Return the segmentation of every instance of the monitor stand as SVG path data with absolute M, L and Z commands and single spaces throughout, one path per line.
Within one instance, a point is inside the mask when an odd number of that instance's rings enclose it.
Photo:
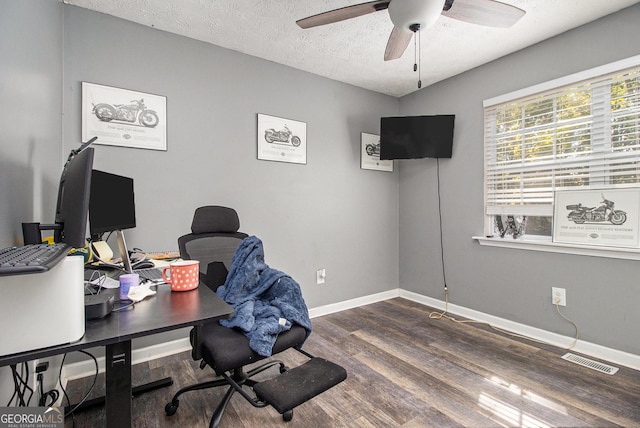
M 117 230 L 116 232 L 117 236 L 117 240 L 118 246 L 124 269 L 128 273 L 133 273 L 133 271 L 125 239 L 124 234 L 122 230 Z

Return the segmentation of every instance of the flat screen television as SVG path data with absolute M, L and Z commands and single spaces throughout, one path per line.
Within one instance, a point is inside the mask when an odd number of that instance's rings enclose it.
M 380 124 L 380 159 L 384 160 L 399 159 L 442 158 L 451 158 L 452 151 L 455 115 L 432 115 L 426 116 L 382 117 Z
M 100 235 L 106 232 L 112 232 L 136 227 L 135 205 L 134 186 L 133 179 L 118 175 L 97 170 L 93 170 L 91 176 L 91 193 L 89 205 L 89 213 L 90 235 Z

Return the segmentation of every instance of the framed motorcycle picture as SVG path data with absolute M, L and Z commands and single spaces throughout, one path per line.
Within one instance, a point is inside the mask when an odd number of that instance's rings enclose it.
M 377 170 L 382 171 L 393 172 L 394 160 L 380 160 L 380 137 L 379 135 L 364 133 L 361 133 L 361 169 Z
M 258 160 L 265 160 L 302 164 L 306 164 L 307 160 L 307 146 L 306 123 L 298 121 L 271 116 L 263 114 L 258 114 L 257 135 L 257 142 Z
M 557 191 L 554 196 L 553 235 L 553 242 L 583 245 L 596 245 L 616 247 L 627 247 L 638 248 L 640 244 L 640 188 L 610 189 Z
M 85 82 L 82 82 L 82 141 L 86 141 L 91 138 L 98 137 L 94 144 L 98 144 L 156 150 L 167 150 L 167 124 L 166 97 L 157 95 Z

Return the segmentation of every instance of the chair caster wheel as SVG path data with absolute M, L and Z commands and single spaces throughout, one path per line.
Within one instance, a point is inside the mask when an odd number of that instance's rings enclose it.
M 282 414 L 283 420 L 286 422 L 288 422 L 292 420 L 293 416 L 293 410 L 289 410 Z
M 176 401 L 169 402 L 165 407 L 165 412 L 167 416 L 171 416 L 175 414 L 178 408 L 179 404 L 179 400 L 174 400 Z

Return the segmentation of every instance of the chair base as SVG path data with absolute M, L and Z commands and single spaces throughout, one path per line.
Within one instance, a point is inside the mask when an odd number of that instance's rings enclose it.
M 282 361 L 276 360 L 272 360 L 245 373 L 242 368 L 234 370 L 232 376 L 224 374 L 219 378 L 209 381 L 203 382 L 185 387 L 176 392 L 172 399 L 165 407 L 165 412 L 167 416 L 171 416 L 175 414 L 179 406 L 179 396 L 187 392 L 223 386 L 229 387 L 213 414 L 209 424 L 210 428 L 218 428 L 223 414 L 234 393 L 238 392 L 251 404 L 255 407 L 265 407 L 270 404 L 253 397 L 243 389 L 244 385 L 252 389 L 258 382 L 249 378 L 276 365 L 280 367 L 280 373 L 284 373 L 288 370 Z M 284 420 L 290 420 L 292 416 L 292 412 L 291 415 L 283 415 Z

